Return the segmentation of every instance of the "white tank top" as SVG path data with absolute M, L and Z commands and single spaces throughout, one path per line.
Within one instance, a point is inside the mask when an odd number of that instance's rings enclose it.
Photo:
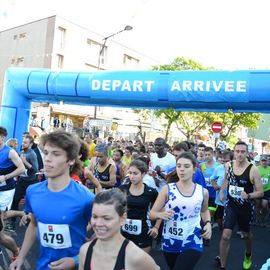
M 163 234 L 163 249 L 165 252 L 178 253 L 187 250 L 194 249 L 202 252 L 202 247 L 201 228 L 200 224 L 201 218 L 200 214 L 204 196 L 203 191 L 204 193 L 202 185 L 195 184 L 194 191 L 190 196 L 186 196 L 182 194 L 175 183 L 170 183 L 172 184 L 168 184 L 168 200 L 165 206 L 166 211 L 167 210 L 171 209 L 175 211 L 174 217 L 167 221 L 164 221 Z

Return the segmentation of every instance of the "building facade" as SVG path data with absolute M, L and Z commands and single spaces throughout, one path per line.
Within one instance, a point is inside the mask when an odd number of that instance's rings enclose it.
M 152 65 L 157 65 L 158 63 L 138 52 L 116 42 L 113 37 L 118 33 L 109 38 L 105 38 L 101 35 L 69 21 L 57 16 L 52 16 L 0 32 L 0 55 L 1 59 L 0 63 L 0 89 L 1 97 L 4 81 L 5 70 L 9 67 L 45 68 L 53 70 L 75 71 L 90 72 L 100 70 L 150 70 Z M 47 123 L 44 129 L 49 129 L 52 125 L 54 119 L 60 119 L 62 123 L 71 122 L 77 128 L 83 128 L 82 124 L 85 117 L 105 119 L 113 115 L 115 111 L 119 117 L 119 109 L 110 108 L 110 113 L 106 115 L 104 109 L 99 107 L 95 107 L 90 105 L 81 110 L 79 106 L 73 106 L 62 104 L 60 106 L 49 104 L 42 104 L 33 103 L 32 110 L 32 124 L 41 126 L 41 123 Z M 118 118 L 115 123 L 121 128 L 121 123 L 126 126 L 125 118 Z M 125 110 L 125 115 L 130 113 L 130 118 L 134 118 L 132 110 Z M 123 29 L 119 34 L 123 35 L 125 30 Z M 132 31 L 125 33 L 127 35 L 132 34 Z M 98 127 L 100 130 L 104 127 Z M 104 129 L 108 130 L 108 126 Z

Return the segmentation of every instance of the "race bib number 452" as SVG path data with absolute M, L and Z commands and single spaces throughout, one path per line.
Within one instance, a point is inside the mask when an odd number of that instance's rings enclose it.
M 174 221 L 172 220 L 170 220 L 166 222 L 166 235 L 170 238 L 172 238 L 180 240 L 185 240 L 190 234 L 195 229 L 187 223 Z
M 71 239 L 70 234 L 69 225 L 65 224 L 44 224 L 40 222 L 38 222 L 38 226 L 41 245 L 45 247 L 48 247 L 56 249 L 62 249 L 71 247 Z
M 122 231 L 123 231 L 129 234 L 136 235 L 140 235 L 142 231 L 142 220 L 128 219 L 126 219 L 126 221 L 124 225 L 122 227 Z

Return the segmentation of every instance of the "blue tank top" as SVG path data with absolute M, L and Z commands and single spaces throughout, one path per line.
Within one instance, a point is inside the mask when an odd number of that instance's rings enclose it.
M 190 196 L 184 196 L 178 188 L 176 183 L 168 184 L 168 200 L 165 206 L 165 210 L 171 209 L 175 211 L 174 217 L 167 221 L 164 221 L 162 240 L 162 247 L 163 251 L 170 253 L 180 253 L 187 250 L 193 250 L 202 251 L 203 245 L 201 234 L 201 228 L 200 224 L 201 218 L 200 214 L 203 201 L 204 198 L 203 191 L 204 188 L 200 185 L 196 184 L 195 185 L 193 192 Z
M 4 145 L 2 149 L 0 151 L 0 175 L 5 175 L 10 173 L 17 169 L 17 168 L 14 164 L 9 158 L 9 153 L 11 150 L 10 146 Z M 4 182 L 0 183 L 0 191 L 5 191 L 10 190 L 15 188 L 15 181 L 12 177 L 11 179 L 8 179 Z

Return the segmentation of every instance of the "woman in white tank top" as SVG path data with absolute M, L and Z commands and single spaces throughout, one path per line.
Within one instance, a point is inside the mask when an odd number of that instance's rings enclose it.
M 200 257 L 203 250 L 203 245 L 202 238 L 210 239 L 212 232 L 211 228 L 210 215 L 208 208 L 208 191 L 200 185 L 193 182 L 192 177 L 195 171 L 196 165 L 196 158 L 191 152 L 186 152 L 177 157 L 176 169 L 179 180 L 178 182 L 169 184 L 161 190 L 150 213 L 150 218 L 154 220 L 157 219 L 164 219 L 162 239 L 162 247 L 165 258 L 170 269 L 190 270 L 194 268 Z M 201 219 L 204 225 L 201 228 Z

